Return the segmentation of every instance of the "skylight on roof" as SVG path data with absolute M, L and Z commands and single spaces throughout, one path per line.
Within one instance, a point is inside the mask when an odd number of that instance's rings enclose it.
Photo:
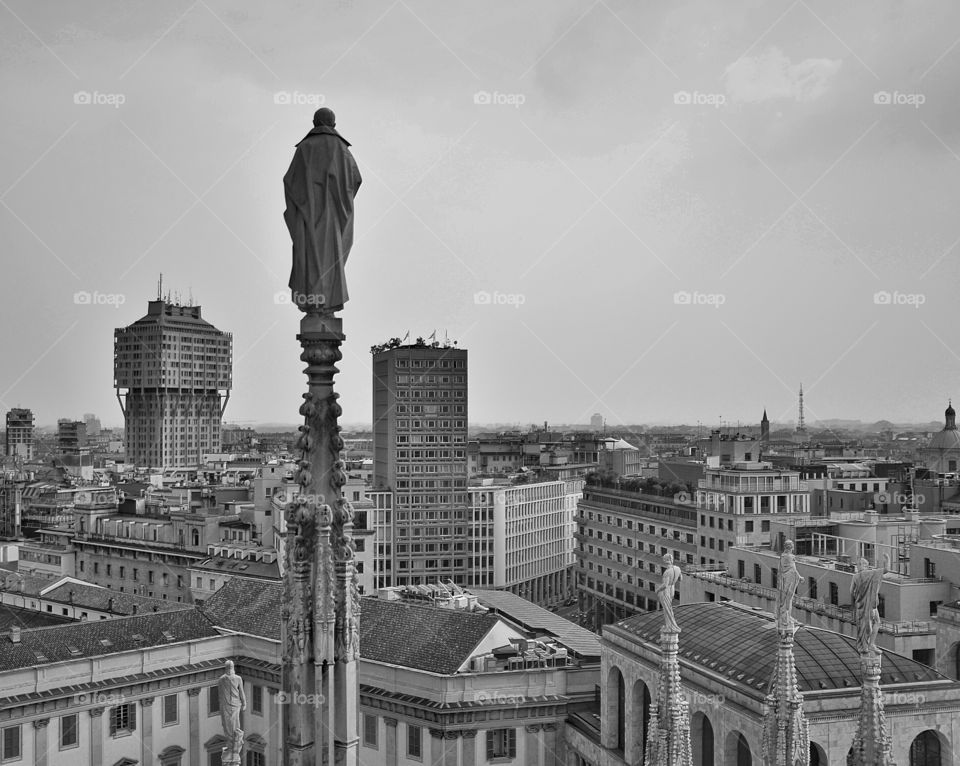
M 161 633 L 165 640 L 169 641 L 173 641 L 175 638 L 171 632 L 167 630 L 162 630 Z
M 100 645 L 104 647 L 105 648 L 109 648 L 113 646 L 114 645 L 112 641 L 112 640 L 105 638 L 99 640 Z
M 69 643 L 66 647 L 69 652 L 72 656 L 78 656 L 82 654 L 79 648 Z

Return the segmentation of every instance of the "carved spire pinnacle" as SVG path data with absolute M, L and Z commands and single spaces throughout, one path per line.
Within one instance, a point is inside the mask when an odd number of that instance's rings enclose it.
M 852 747 L 852 759 L 848 763 L 852 766 L 895 766 L 892 755 L 892 745 L 886 727 L 883 697 L 879 681 L 881 673 L 881 653 L 860 654 L 861 676 L 861 697 L 857 728 Z
M 793 649 L 795 625 L 779 632 L 778 653 L 764 707 L 763 754 L 763 766 L 808 766 L 810 750 L 808 726 L 803 709 L 803 698 L 798 688 Z
M 646 750 L 644 762 L 645 766 L 692 766 L 692 757 L 688 703 L 681 688 L 678 658 L 678 633 L 664 628 L 660 635 L 661 659 L 656 704 L 651 705 Z

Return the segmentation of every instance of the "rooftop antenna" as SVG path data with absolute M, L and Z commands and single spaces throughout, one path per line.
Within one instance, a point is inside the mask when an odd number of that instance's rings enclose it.
M 162 300 L 162 273 L 161 271 L 159 278 L 158 286 L 157 297 L 158 300 Z
M 194 303 L 192 292 L 192 285 L 189 289 L 188 287 L 189 293 L 189 299 L 188 306 L 193 307 Z

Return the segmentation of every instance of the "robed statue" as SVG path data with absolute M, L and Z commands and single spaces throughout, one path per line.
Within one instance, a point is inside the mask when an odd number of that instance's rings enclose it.
M 673 603 L 676 586 L 682 576 L 680 568 L 673 564 L 673 557 L 670 553 L 663 555 L 664 567 L 661 583 L 656 589 L 657 598 L 664 613 L 664 624 L 663 631 L 675 633 L 680 633 L 680 628 L 675 619 L 673 609 Z
M 781 553 L 778 583 L 776 622 L 778 633 L 794 632 L 796 622 L 791 615 L 793 603 L 800 581 L 800 575 L 797 568 L 794 555 L 794 544 L 792 540 L 787 540 Z
M 335 130 L 335 116 L 331 109 L 321 108 L 314 114 L 314 127 L 296 146 L 294 157 L 283 179 L 286 203 L 284 218 L 292 240 L 292 268 L 289 283 L 292 301 L 305 313 L 328 314 L 341 310 L 348 298 L 345 276 L 345 265 L 353 243 L 354 211 L 354 197 L 361 183 L 361 177 L 356 163 L 349 149 L 350 144 Z
M 857 631 L 856 645 L 859 654 L 879 654 L 876 642 L 881 620 L 878 609 L 879 591 L 883 576 L 889 565 L 889 556 L 885 555 L 883 568 L 870 568 L 867 559 L 860 558 L 856 572 L 851 583 L 851 597 Z
M 220 714 L 224 735 L 227 740 L 224 763 L 233 762 L 238 762 L 244 734 L 240 727 L 240 712 L 245 709 L 246 701 L 241 678 L 234 672 L 234 663 L 228 660 L 225 664 L 225 672 L 218 680 L 217 685 Z

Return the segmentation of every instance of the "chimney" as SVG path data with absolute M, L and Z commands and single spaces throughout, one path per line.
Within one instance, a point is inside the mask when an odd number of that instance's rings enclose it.
M 10 631 L 10 639 L 12 643 L 17 644 L 21 643 L 21 628 L 18 626 L 11 626 Z

